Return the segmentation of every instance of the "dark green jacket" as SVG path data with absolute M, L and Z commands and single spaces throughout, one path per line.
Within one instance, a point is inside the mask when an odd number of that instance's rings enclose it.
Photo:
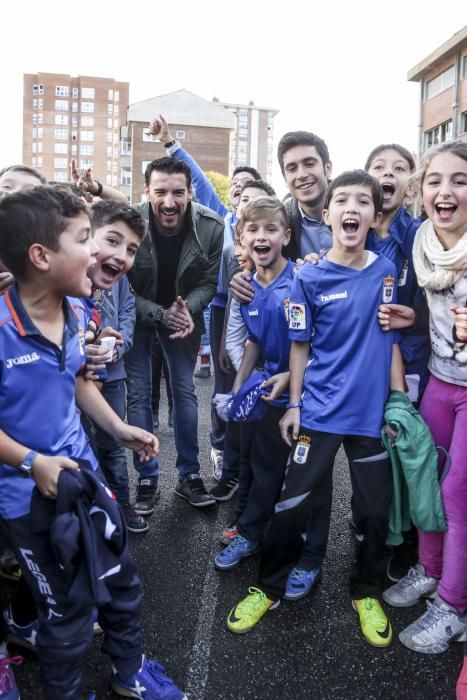
M 175 282 L 176 294 L 186 300 L 196 326 L 202 331 L 204 328 L 202 311 L 206 308 L 216 292 L 217 281 L 223 246 L 224 222 L 214 211 L 195 203 L 189 203 L 185 216 L 189 226 L 182 249 Z M 133 267 L 128 275 L 136 296 L 136 318 L 138 323 L 155 328 L 159 323 L 163 310 L 161 306 L 155 303 L 157 287 L 157 278 L 158 264 L 156 252 L 149 229 L 149 203 L 145 202 L 134 207 L 144 217 L 147 227 L 145 236 L 137 254 Z
M 391 391 L 385 407 L 385 423 L 397 433 L 395 438 L 390 437 L 383 428 L 382 439 L 390 457 L 392 467 L 393 489 L 389 514 L 389 527 L 388 544 L 396 545 L 402 542 L 401 533 L 410 529 L 412 522 L 420 530 L 429 532 L 434 531 L 442 532 L 447 530 L 444 514 L 438 478 L 438 453 L 430 431 L 420 415 L 403 392 Z

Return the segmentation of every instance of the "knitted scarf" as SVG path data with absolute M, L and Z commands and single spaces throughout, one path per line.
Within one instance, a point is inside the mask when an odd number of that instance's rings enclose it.
M 445 251 L 434 229 L 432 222 L 428 219 L 421 225 L 416 234 L 413 247 L 413 260 L 419 286 L 429 290 L 440 291 L 448 288 L 454 285 L 456 281 L 460 279 L 467 268 L 467 230 L 453 248 Z

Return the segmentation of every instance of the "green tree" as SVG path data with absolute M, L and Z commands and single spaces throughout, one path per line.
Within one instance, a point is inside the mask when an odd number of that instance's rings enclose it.
M 209 171 L 205 173 L 212 184 L 219 198 L 227 208 L 230 208 L 229 187 L 229 178 L 226 176 L 214 171 Z

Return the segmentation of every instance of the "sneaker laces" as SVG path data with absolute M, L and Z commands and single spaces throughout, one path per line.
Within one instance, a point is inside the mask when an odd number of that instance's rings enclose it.
M 13 673 L 10 667 L 12 665 L 18 665 L 22 664 L 23 660 L 23 656 L 15 656 L 13 657 L 4 657 L 0 659 L 0 691 L 3 693 L 7 693 L 12 691 L 15 687 L 15 682 L 14 678 Z
M 242 613 L 249 615 L 254 612 L 256 608 L 266 603 L 267 597 L 265 593 L 259 589 L 255 587 L 249 587 L 248 591 L 249 595 L 242 601 L 241 605 L 242 609 Z
M 291 573 L 290 577 L 294 580 L 301 580 L 303 573 L 310 573 L 305 571 L 303 568 L 295 567 Z
M 237 534 L 232 540 L 228 546 L 229 551 L 233 551 L 242 546 L 246 543 L 248 542 L 248 540 L 238 533 Z M 258 590 L 260 589 L 256 589 L 254 590 Z
M 396 585 L 403 589 L 413 585 L 417 590 L 423 578 L 429 578 L 424 574 L 423 574 L 414 567 L 411 567 L 406 575 Z
M 198 478 L 190 479 L 188 483 L 193 494 L 198 495 L 207 495 L 207 492 L 201 477 L 196 477 Z
M 139 498 L 143 497 L 143 498 L 148 496 L 151 497 L 153 496 L 156 486 L 156 484 L 144 484 L 138 483 L 137 488 L 137 497 Z
M 382 624 L 386 624 L 387 620 L 383 610 L 379 607 L 378 602 L 375 598 L 367 597 L 360 600 L 360 602 L 365 611 L 367 617 L 373 625 Z

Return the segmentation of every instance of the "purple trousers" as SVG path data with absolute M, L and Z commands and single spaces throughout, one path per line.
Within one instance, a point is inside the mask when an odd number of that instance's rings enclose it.
M 449 454 L 451 462 L 450 470 L 440 485 L 448 528 L 447 533 L 419 532 L 419 558 L 428 575 L 440 579 L 438 593 L 442 599 L 454 607 L 463 615 L 467 609 L 467 388 L 442 381 L 431 376 L 420 407 L 420 412 L 431 431 L 436 444 L 445 448 Z M 441 456 L 441 465 L 446 460 Z

